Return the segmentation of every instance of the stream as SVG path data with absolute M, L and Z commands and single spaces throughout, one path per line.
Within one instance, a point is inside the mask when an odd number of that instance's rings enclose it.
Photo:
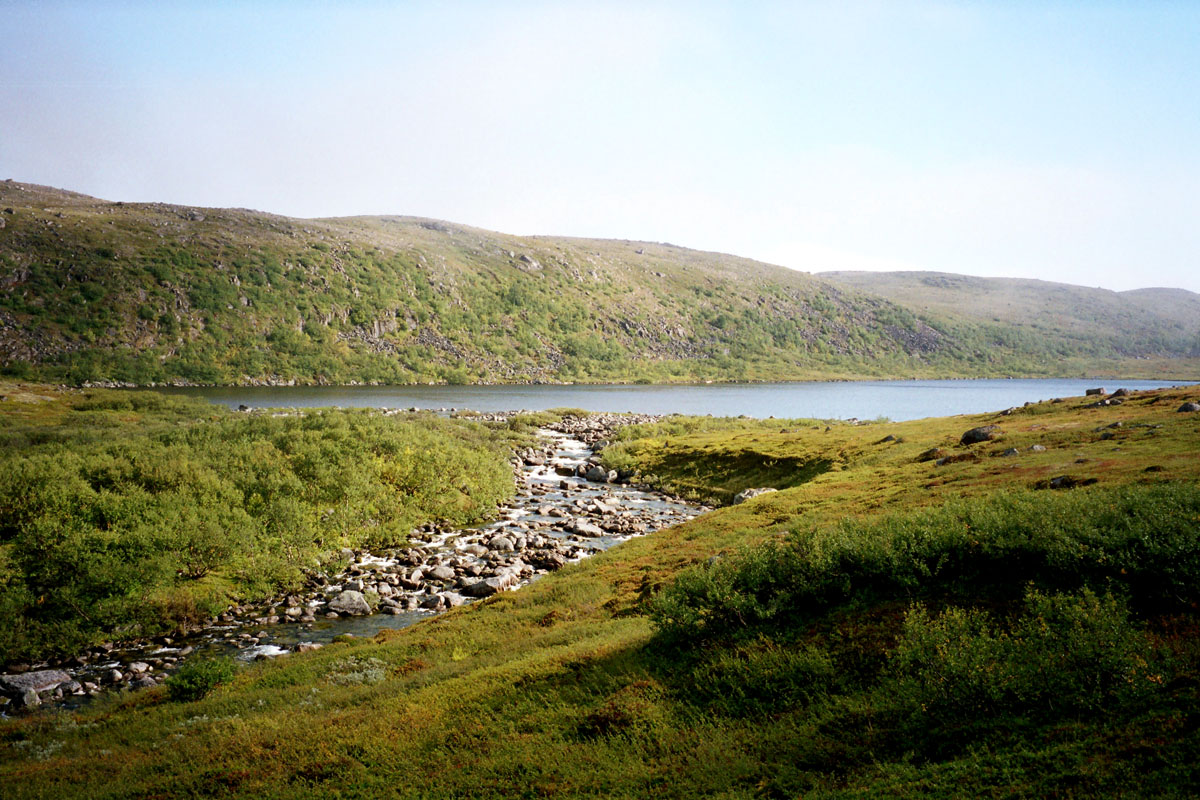
M 43 704 L 74 708 L 107 691 L 156 686 L 187 659 L 202 655 L 231 655 L 241 661 L 272 658 L 318 648 L 340 636 L 369 637 L 384 629 L 402 629 L 453 607 L 503 591 L 515 590 L 545 574 L 631 539 L 651 533 L 692 518 L 710 509 L 643 488 L 616 482 L 619 476 L 598 466 L 592 447 L 618 424 L 629 423 L 628 416 L 598 415 L 584 419 L 569 419 L 552 429 L 540 429 L 538 447 L 518 451 L 512 460 L 517 484 L 515 498 L 499 509 L 495 521 L 461 530 L 428 524 L 414 530 L 407 546 L 376 552 L 342 550 L 347 566 L 334 573 L 314 573 L 301 591 L 263 603 L 234 607 L 194 633 L 123 645 L 102 645 L 55 667 L 40 663 L 24 674 L 0 676 L 13 702 L 0 710 Z

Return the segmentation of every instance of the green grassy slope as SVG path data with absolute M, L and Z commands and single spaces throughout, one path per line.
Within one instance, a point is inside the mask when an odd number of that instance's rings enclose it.
M 240 383 L 279 381 L 346 383 L 800 379 L 838 377 L 1044 375 L 1106 372 L 1191 374 L 1197 364 L 1163 366 L 1119 361 L 1134 356 L 1180 357 L 1191 351 L 1122 338 L 1055 340 L 1021 328 L 919 315 L 891 302 L 793 271 L 730 256 L 653 243 L 510 236 L 428 219 L 385 217 L 302 220 L 237 209 L 201 209 L 150 203 L 111 203 L 68 192 L 9 181 L 0 183 L 0 367 L 11 377 L 85 381 Z
M 1181 289 L 1152 288 L 1121 292 L 1035 280 L 977 277 L 931 272 L 827 272 L 817 275 L 832 282 L 883 297 L 922 314 L 1033 333 L 1059 342 L 1068 347 L 1106 347 L 1126 356 L 1200 355 L 1200 295 Z
M 712 495 L 734 487 L 746 461 L 766 461 L 756 477 L 782 489 L 615 548 L 531 584 L 407 629 L 249 667 L 203 700 L 173 703 L 161 688 L 132 694 L 72 715 L 43 714 L 0 722 L 0 775 L 7 797 L 751 797 L 1195 797 L 1200 736 L 1200 639 L 1197 621 L 1200 417 L 1174 410 L 1200 395 L 1193 389 L 1133 394 L 1123 405 L 1092 408 L 1088 397 L 1038 404 L 1015 412 L 893 423 L 815 425 L 812 421 L 679 421 L 635 431 L 619 445 L 622 459 Z M 1000 426 L 1000 438 L 970 447 L 958 443 L 963 430 L 983 423 Z M 671 456 L 680 452 L 721 456 L 715 468 L 698 474 Z M 798 480 L 779 464 L 828 463 Z M 1064 473 L 1085 486 L 1070 490 L 1039 488 Z M 940 465 L 920 454 L 935 446 L 956 457 Z

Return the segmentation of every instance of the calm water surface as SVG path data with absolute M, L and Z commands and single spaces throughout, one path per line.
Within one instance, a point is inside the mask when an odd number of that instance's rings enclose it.
M 864 419 L 883 417 L 900 420 L 1000 410 L 1027 402 L 1083 395 L 1087 388 L 1103 387 L 1109 392 L 1122 387 L 1133 390 L 1182 385 L 1179 381 L 1068 379 L 984 379 L 976 380 L 930 380 L 740 384 L 513 386 L 232 387 L 162 389 L 167 393 L 201 397 L 229 406 L 272 407 L 365 407 L 443 409 L 469 409 L 482 412 L 523 409 L 542 410 L 557 407 L 573 407 L 596 411 L 766 417 Z

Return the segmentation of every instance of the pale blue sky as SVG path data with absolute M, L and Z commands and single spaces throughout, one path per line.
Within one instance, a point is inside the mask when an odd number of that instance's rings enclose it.
M 758 3 L 753 2 L 65 3 L 0 1 L 0 175 L 116 199 L 255 208 L 299 217 L 389 213 L 437 217 L 507 232 L 645 239 L 735 253 L 802 269 L 926 269 L 994 276 L 1032 277 L 1116 289 L 1155 286 L 1200 287 L 1200 2 Z

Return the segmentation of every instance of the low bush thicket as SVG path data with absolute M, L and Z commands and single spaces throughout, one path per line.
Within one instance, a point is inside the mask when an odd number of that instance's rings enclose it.
M 985 499 L 954 502 L 936 509 L 794 532 L 786 542 L 768 544 L 684 573 L 651 603 L 651 613 L 662 640 L 683 642 L 755 636 L 760 632 L 794 627 L 840 606 L 932 597 L 971 602 L 1019 602 L 1029 584 L 1046 591 L 1115 590 L 1127 594 L 1133 610 L 1142 613 L 1190 609 L 1200 598 L 1200 488 L 1190 483 L 1053 493 L 1037 492 L 1003 493 Z
M 220 657 L 188 660 L 173 674 L 166 679 L 169 699 L 179 702 L 188 702 L 202 699 L 218 686 L 232 680 L 235 674 L 236 667 L 232 657 Z
M 1101 595 L 1087 589 L 1077 593 L 1028 592 L 1022 612 L 1009 623 L 983 611 L 950 606 L 935 616 L 921 605 L 908 612 L 897 645 L 890 658 L 891 680 L 884 683 L 888 696 L 902 708 L 924 720 L 951 724 L 974 716 L 1010 712 L 1046 716 L 1096 712 L 1133 699 L 1159 687 L 1163 680 L 1161 665 L 1148 638 L 1136 627 L 1123 603 L 1110 594 Z
M 193 622 L 217 610 L 232 597 L 264 596 L 294 583 L 326 553 L 342 548 L 402 544 L 414 525 L 435 518 L 462 525 L 483 518 L 514 490 L 504 436 L 481 425 L 426 416 L 408 420 L 355 411 L 319 412 L 289 417 L 235 415 L 209 406 L 211 418 L 177 424 L 178 408 L 149 394 L 101 393 L 80 403 L 57 424 L 30 431 L 7 419 L 6 438 L 23 440 L 27 446 L 0 455 L 0 608 L 10 622 L 0 627 L 0 662 L 76 649 L 96 636 L 152 634 Z

